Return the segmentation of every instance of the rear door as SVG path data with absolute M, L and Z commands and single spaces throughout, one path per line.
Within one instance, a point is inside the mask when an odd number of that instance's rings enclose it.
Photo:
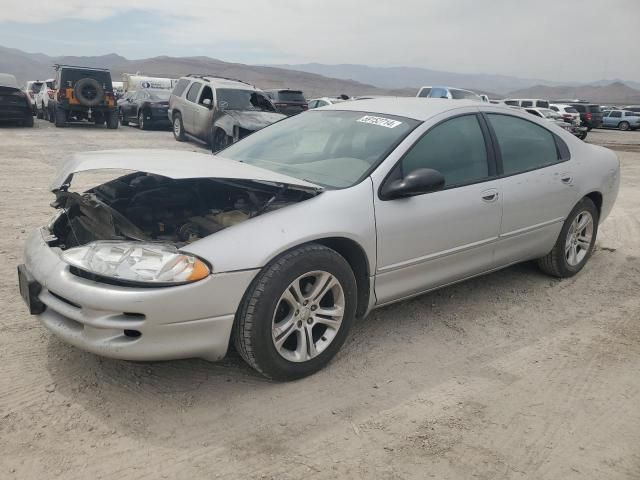
M 546 128 L 532 121 L 504 113 L 487 113 L 486 117 L 494 138 L 499 174 L 498 189 L 502 192 L 503 209 L 499 240 L 496 250 L 496 265 L 501 266 L 543 256 L 551 250 L 559 234 L 565 219 L 578 200 L 578 192 L 573 183 L 572 163 L 568 157 L 568 149 L 562 140 Z
M 605 125 L 612 128 L 617 128 L 619 124 L 622 120 L 622 112 L 620 111 L 610 111 L 608 117 L 606 117 L 606 121 Z
M 197 109 L 197 102 L 203 83 L 195 81 L 191 85 L 188 90 L 185 99 L 187 100 L 183 103 L 182 110 L 182 116 L 184 128 L 187 133 L 194 135 L 195 113 Z
M 488 134 L 476 112 L 446 119 L 428 129 L 399 161 L 388 174 L 381 171 L 374 172 L 375 208 L 378 250 L 375 289 L 378 304 L 385 303 L 428 290 L 490 270 L 494 264 L 494 250 L 499 231 L 502 208 L 502 199 L 494 173 L 493 155 L 487 142 Z M 379 187 L 386 182 L 401 178 L 419 168 L 429 168 L 437 170 L 444 175 L 446 184 L 443 190 L 407 198 L 383 201 L 378 194 Z

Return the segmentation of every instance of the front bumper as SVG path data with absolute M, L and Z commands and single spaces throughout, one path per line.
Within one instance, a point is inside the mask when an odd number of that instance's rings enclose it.
M 47 307 L 36 317 L 53 333 L 74 346 L 96 354 L 119 359 L 142 361 L 200 357 L 209 360 L 219 360 L 226 355 L 236 310 L 245 292 L 258 270 L 214 274 L 201 281 L 186 285 L 161 288 L 140 288 L 110 285 L 89 280 L 72 274 L 67 264 L 60 259 L 60 249 L 48 247 L 44 239 L 45 229 L 40 229 L 31 234 L 25 246 L 25 266 L 29 273 L 42 286 L 37 298 Z

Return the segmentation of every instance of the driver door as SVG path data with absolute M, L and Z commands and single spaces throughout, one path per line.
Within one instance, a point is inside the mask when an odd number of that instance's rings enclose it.
M 422 292 L 491 270 L 494 266 L 495 243 L 499 236 L 502 211 L 502 198 L 495 175 L 495 163 L 482 120 L 474 113 L 450 118 L 431 127 L 406 153 L 383 182 L 393 181 L 419 168 L 438 170 L 445 177 L 445 185 L 442 190 L 420 195 L 392 200 L 382 200 L 376 192 L 374 200 L 377 236 L 377 266 L 375 289 L 378 304 L 383 304 Z

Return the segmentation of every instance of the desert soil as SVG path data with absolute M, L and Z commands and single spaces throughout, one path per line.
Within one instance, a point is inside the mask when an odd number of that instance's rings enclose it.
M 343 349 L 329 367 L 310 378 L 290 383 L 272 383 L 257 375 L 233 352 L 220 364 L 192 360 L 153 363 L 133 363 L 100 358 L 62 343 L 28 314 L 17 290 L 16 265 L 21 262 L 23 243 L 28 232 L 52 216 L 48 186 L 56 167 L 74 151 L 116 148 L 165 148 L 203 150 L 196 145 L 175 143 L 170 132 L 142 132 L 128 126 L 115 131 L 90 127 L 57 128 L 39 119 L 34 129 L 0 128 L 0 301 L 0 479 L 211 479 L 425 479 L 640 479 L 640 132 L 592 131 L 589 141 L 614 147 L 622 162 L 622 185 L 617 205 L 600 230 L 597 249 L 585 270 L 575 278 L 561 281 L 542 275 L 533 264 L 524 264 L 383 309 L 356 324 Z

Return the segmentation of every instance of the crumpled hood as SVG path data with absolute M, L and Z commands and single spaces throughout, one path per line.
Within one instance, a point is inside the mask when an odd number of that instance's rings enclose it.
M 210 178 L 260 181 L 288 185 L 307 190 L 320 191 L 322 187 L 306 181 L 244 163 L 209 154 L 185 151 L 160 149 L 125 149 L 119 150 L 97 151 L 76 154 L 68 161 L 62 167 L 56 174 L 50 188 L 55 191 L 70 183 L 73 174 L 86 171 L 109 169 L 136 171 L 159 175 L 173 179 Z
M 244 111 L 228 110 L 223 113 L 232 118 L 235 124 L 244 129 L 256 131 L 278 121 L 287 117 L 285 115 L 273 112 L 251 111 Z

